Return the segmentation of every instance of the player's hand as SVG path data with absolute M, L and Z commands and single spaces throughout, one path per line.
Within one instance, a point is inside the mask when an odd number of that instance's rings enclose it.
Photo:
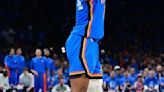
M 38 72 L 34 71 L 34 75 L 38 76 L 39 75 Z

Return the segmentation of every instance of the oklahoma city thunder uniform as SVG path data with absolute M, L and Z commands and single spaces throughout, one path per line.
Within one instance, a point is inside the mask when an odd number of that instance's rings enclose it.
M 105 1 L 103 0 L 77 0 L 76 9 L 76 23 L 66 43 L 66 49 L 67 55 L 70 65 L 69 73 L 70 77 L 73 76 L 80 75 L 84 73 L 90 78 L 102 78 L 102 74 L 101 65 L 99 61 L 99 48 L 98 41 L 103 38 L 104 34 L 104 21 L 105 5 Z

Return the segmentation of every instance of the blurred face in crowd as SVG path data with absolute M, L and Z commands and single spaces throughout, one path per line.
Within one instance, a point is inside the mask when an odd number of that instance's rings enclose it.
M 68 66 L 68 61 L 64 61 L 63 64 L 63 68 L 68 68 L 69 64 Z
M 132 59 L 132 64 L 136 64 L 136 60 L 134 59 Z
M 63 84 L 64 86 L 64 79 L 62 77 L 61 79 L 59 79 L 61 87 Z
M 155 71 L 153 70 L 152 69 L 149 73 L 151 78 L 154 78 L 155 74 Z
M 149 75 L 149 69 L 147 68 L 145 68 L 143 72 L 143 76 L 146 77 Z
M 26 70 L 23 71 L 25 72 L 23 72 L 26 77 L 28 73 L 28 72 L 27 68 Z
M 125 77 L 127 78 L 129 75 L 128 71 L 125 71 L 124 74 Z
M 123 74 L 125 70 L 123 67 L 122 67 L 120 71 L 120 74 Z
M 55 65 L 56 67 L 60 66 L 60 60 L 56 60 L 55 63 Z
M 115 71 L 111 71 L 110 76 L 110 78 L 114 78 L 115 76 Z
M 138 82 L 139 80 L 141 83 L 142 79 L 142 76 L 139 76 L 138 78 Z
M 21 47 L 20 49 L 19 47 L 16 51 L 17 56 L 18 55 L 21 55 L 22 53 Z
M 104 73 L 108 73 L 108 67 L 107 66 L 103 66 L 103 71 Z
M 58 76 L 61 77 L 63 76 L 63 71 L 64 70 L 60 69 L 58 71 Z
M 35 53 L 37 57 L 41 57 L 42 55 L 42 51 L 40 49 L 36 49 L 36 52 Z
M 44 55 L 46 56 L 50 56 L 50 51 L 47 49 L 44 50 Z
M 12 56 L 15 54 L 15 50 L 13 49 L 14 48 L 10 49 L 9 55 Z
M 130 69 L 130 74 L 133 74 L 131 75 L 135 74 L 135 69 L 133 68 Z
M 162 72 L 162 67 L 163 66 L 159 65 L 157 67 L 157 72 Z
M 121 74 L 121 70 L 119 69 L 117 70 L 116 71 L 117 74 Z
M 54 53 L 53 55 L 53 59 L 58 59 L 58 54 Z

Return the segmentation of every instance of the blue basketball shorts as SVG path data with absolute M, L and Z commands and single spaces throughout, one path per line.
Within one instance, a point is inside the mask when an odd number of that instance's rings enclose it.
M 93 79 L 101 79 L 102 77 L 102 70 L 101 65 L 99 61 L 99 47 L 98 40 L 92 39 L 93 38 L 88 38 L 78 35 L 74 34 L 70 34 L 70 35 L 67 40 L 66 45 L 66 52 L 70 67 L 69 69 L 69 73 L 70 77 L 72 76 L 76 76 L 84 74 L 86 74 L 88 78 Z

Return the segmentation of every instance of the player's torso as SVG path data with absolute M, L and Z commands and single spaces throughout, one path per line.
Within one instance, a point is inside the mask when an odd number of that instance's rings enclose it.
M 45 59 L 43 58 L 34 58 L 33 60 L 34 66 L 34 70 L 35 70 L 40 73 L 44 73 L 46 68 L 45 65 L 46 67 L 45 63 Z
M 82 0 L 77 0 L 76 9 L 76 23 L 74 29 L 72 33 L 84 36 L 91 37 L 97 39 L 101 39 L 103 37 L 104 33 L 104 21 L 105 5 L 105 0 L 94 0 L 90 1 Z

